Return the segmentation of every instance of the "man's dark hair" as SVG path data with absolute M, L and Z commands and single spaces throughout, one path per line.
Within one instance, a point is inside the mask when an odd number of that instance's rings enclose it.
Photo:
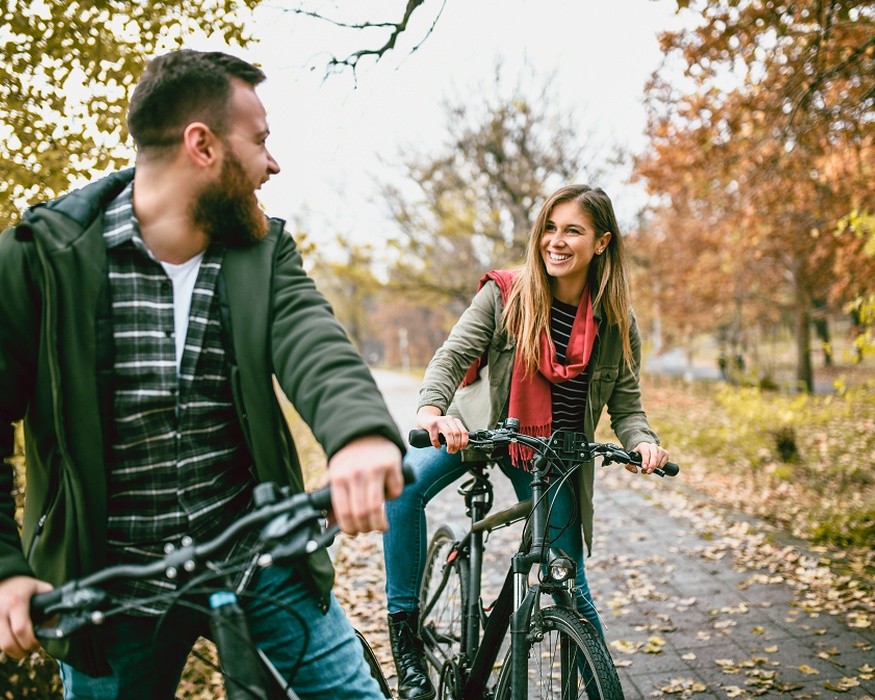
M 180 142 L 187 125 L 195 121 L 203 122 L 219 135 L 227 131 L 232 78 L 237 78 L 254 87 L 266 79 L 263 71 L 243 60 L 221 52 L 201 52 L 187 49 L 173 52 L 155 58 L 146 67 L 132 95 L 128 113 L 128 128 L 139 151 L 176 145 Z

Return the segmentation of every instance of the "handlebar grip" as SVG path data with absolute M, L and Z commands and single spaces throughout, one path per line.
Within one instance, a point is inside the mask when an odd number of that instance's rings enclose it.
M 314 491 L 309 494 L 311 504 L 318 510 L 323 510 L 327 511 L 331 510 L 330 485 L 326 485 Z M 402 463 L 402 474 L 405 486 L 415 482 L 415 475 L 412 469 L 407 465 Z
M 61 603 L 63 595 L 62 589 L 58 588 L 44 593 L 37 593 L 32 596 L 30 602 L 30 616 L 32 621 L 35 626 L 39 625 L 55 615 L 53 612 L 49 612 L 53 607 Z
M 671 462 L 667 462 L 665 466 L 662 469 L 666 475 L 672 477 L 676 476 L 679 472 L 679 466 L 675 463 Z
M 432 445 L 430 436 L 428 430 L 414 429 L 409 432 L 408 438 L 408 442 L 411 446 L 419 448 L 431 447 Z M 444 434 L 439 434 L 439 440 L 440 444 L 446 444 L 446 440 Z

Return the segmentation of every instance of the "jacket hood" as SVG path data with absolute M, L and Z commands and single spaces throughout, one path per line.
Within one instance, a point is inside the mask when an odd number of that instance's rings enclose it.
M 79 236 L 96 219 L 100 216 L 108 204 L 134 179 L 134 169 L 130 168 L 112 174 L 53 200 L 30 207 L 23 215 L 21 224 L 16 228 L 16 236 L 20 239 L 27 239 L 33 236 L 34 229 L 39 229 L 41 241 L 50 246 L 64 247 L 72 242 L 70 235 L 75 230 Z M 56 223 L 58 217 L 70 220 L 76 226 L 44 226 L 43 223 Z

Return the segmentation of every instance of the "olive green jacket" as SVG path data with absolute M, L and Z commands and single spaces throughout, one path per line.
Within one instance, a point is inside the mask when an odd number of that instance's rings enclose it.
M 498 285 L 489 279 L 457 322 L 446 341 L 437 351 L 426 369 L 419 400 L 420 407 L 429 405 L 462 419 L 476 415 L 483 425 L 465 425 L 470 430 L 493 427 L 507 417 L 512 373 L 516 350 L 516 338 L 501 330 L 502 298 Z M 640 365 L 640 337 L 634 312 L 630 329 L 633 364 L 631 368 L 623 361 L 622 341 L 617 326 L 608 324 L 599 305 L 593 310 L 599 337 L 596 354 L 590 361 L 592 366 L 585 410 L 585 432 L 591 440 L 603 410 L 607 406 L 613 431 L 626 449 L 631 449 L 643 442 L 659 443 L 658 438 L 651 428 L 642 406 L 638 369 Z M 594 464 L 588 463 L 579 470 L 578 486 L 581 520 L 586 547 L 592 549 Z M 486 353 L 488 370 L 474 383 L 459 390 L 466 371 Z M 476 451 L 462 453 L 465 460 L 478 460 Z M 473 405 L 479 402 L 486 404 L 477 411 Z M 488 387 L 477 385 L 488 381 Z
M 107 470 L 102 439 L 100 366 L 105 366 L 106 337 L 100 338 L 100 288 L 106 276 L 102 210 L 134 176 L 132 170 L 117 173 L 57 200 L 28 210 L 20 225 L 0 235 L 0 580 L 15 575 L 31 575 L 56 585 L 99 569 L 104 564 L 107 511 Z M 305 272 L 293 238 L 284 229 L 282 221 L 273 218 L 267 238 L 249 247 L 227 250 L 217 284 L 229 357 L 235 407 L 254 460 L 258 479 L 304 489 L 298 457 L 273 386 L 274 377 L 330 457 L 351 440 L 366 435 L 383 435 L 404 449 L 403 442 L 370 373 L 324 299 Z M 27 471 L 22 533 L 16 526 L 12 468 L 7 461 L 13 450 L 12 422 L 24 419 Z M 324 551 L 308 561 L 315 592 L 325 604 L 334 573 Z M 53 645 L 49 652 L 88 671 L 96 661 L 80 643 L 69 649 Z

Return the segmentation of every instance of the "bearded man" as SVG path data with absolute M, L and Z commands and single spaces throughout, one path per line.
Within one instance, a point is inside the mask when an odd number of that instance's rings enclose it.
M 31 595 L 109 565 L 149 563 L 187 535 L 200 542 L 215 536 L 249 509 L 254 485 L 265 480 L 302 491 L 300 464 L 273 387 L 275 379 L 326 450 L 334 516 L 346 534 L 386 529 L 383 500 L 400 494 L 402 441 L 369 371 L 304 270 L 294 242 L 281 220 L 266 218 L 254 193 L 281 169 L 265 145 L 269 132 L 265 110 L 254 89 L 265 77 L 261 70 L 226 53 L 179 50 L 152 60 L 132 94 L 127 124 L 137 147 L 136 168 L 111 175 L 56 200 L 29 208 L 18 225 L 0 235 L 0 425 L 0 523 L 0 650 L 19 659 L 38 646 L 28 612 Z M 242 600 L 253 639 L 302 698 L 380 698 L 351 627 L 332 594 L 333 570 L 324 551 L 299 564 L 257 570 L 249 584 L 252 595 Z M 59 660 L 66 698 L 172 698 L 190 649 L 198 637 L 210 634 L 201 612 L 142 602 L 174 585 L 165 579 L 117 585 L 111 592 L 118 600 L 139 601 L 128 615 L 113 616 L 89 634 L 46 647 Z M 13 422 L 24 420 L 27 473 L 23 529 L 18 533 L 13 494 Z M 235 544 L 228 556 L 246 550 L 246 541 Z

